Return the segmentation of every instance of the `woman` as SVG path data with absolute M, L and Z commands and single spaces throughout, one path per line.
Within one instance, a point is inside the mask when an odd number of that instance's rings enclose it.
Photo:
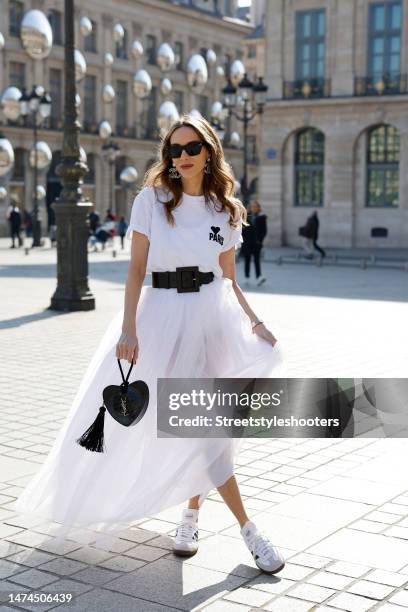
M 146 174 L 143 187 L 134 200 L 127 234 L 133 239 L 123 307 L 111 322 L 86 372 L 65 423 L 44 466 L 18 499 L 16 509 L 35 513 L 63 524 L 63 529 L 73 524 L 112 531 L 189 499 L 188 508 L 184 508 L 174 543 L 174 553 L 181 555 L 193 555 L 198 549 L 198 511 L 209 492 L 215 487 L 239 521 L 242 535 L 259 568 L 274 574 L 284 567 L 283 556 L 256 527 L 246 513 L 233 472 L 234 458 L 242 440 L 231 438 L 157 438 L 157 403 L 156 386 L 158 378 L 267 377 L 284 362 L 274 336 L 257 317 L 246 301 L 235 279 L 235 248 L 242 240 L 240 231 L 246 208 L 232 196 L 235 178 L 225 160 L 219 138 L 206 120 L 185 115 L 173 124 L 161 142 L 157 161 Z M 119 383 L 117 357 L 132 363 L 134 380 L 141 379 L 148 384 L 150 395 L 147 413 L 135 427 L 125 428 L 111 418 L 104 421 L 108 453 L 93 453 L 74 443 L 93 419 L 104 386 Z M 190 269 L 171 287 L 169 273 L 186 266 L 198 266 L 200 273 L 193 282 Z M 146 272 L 152 272 L 153 286 L 143 286 Z
M 260 204 L 257 200 L 253 200 L 250 204 L 250 211 L 248 217 L 249 226 L 243 228 L 243 244 L 241 248 L 241 252 L 244 257 L 244 264 L 245 278 L 248 282 L 250 278 L 250 267 L 252 256 L 254 260 L 256 280 L 258 286 L 262 285 L 267 280 L 261 273 L 261 269 L 260 256 L 264 238 L 267 232 L 267 219 L 266 214 L 262 213 Z

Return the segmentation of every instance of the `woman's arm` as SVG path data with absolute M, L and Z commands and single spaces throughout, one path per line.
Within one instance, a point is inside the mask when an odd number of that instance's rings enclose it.
M 247 301 L 244 296 L 237 282 L 236 277 L 235 252 L 235 247 L 231 247 L 228 251 L 221 252 L 219 258 L 219 262 L 223 272 L 223 276 L 232 280 L 233 289 L 241 306 L 250 319 L 251 322 L 259 320 Z M 263 323 L 255 326 L 252 331 L 269 342 L 273 345 L 278 341 Z
M 142 287 L 146 273 L 147 258 L 149 249 L 149 239 L 142 233 L 134 230 L 132 235 L 131 252 L 131 256 L 129 265 L 125 290 L 124 307 L 124 313 L 122 327 L 122 333 L 116 346 L 116 357 L 120 359 L 125 359 L 130 362 L 136 362 L 139 350 L 136 332 L 136 311 Z

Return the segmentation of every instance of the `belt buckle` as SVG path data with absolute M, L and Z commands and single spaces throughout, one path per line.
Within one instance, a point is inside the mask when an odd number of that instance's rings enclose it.
M 199 270 L 198 266 L 186 266 L 184 267 L 176 267 L 176 276 L 177 292 L 196 292 L 200 290 L 199 279 Z M 186 271 L 193 272 L 192 277 L 193 284 L 186 286 L 183 282 L 183 272 L 188 272 Z

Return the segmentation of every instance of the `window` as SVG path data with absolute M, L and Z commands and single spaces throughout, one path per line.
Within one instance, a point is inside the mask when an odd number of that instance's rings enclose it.
M 230 68 L 232 60 L 231 59 L 231 55 L 226 53 L 224 56 L 224 67 L 225 77 L 228 78 L 229 78 L 230 74 Z
M 123 134 L 124 129 L 127 127 L 127 122 L 128 108 L 127 104 L 128 98 L 128 82 L 121 80 L 117 80 L 116 85 L 116 94 L 117 98 L 116 103 L 116 127 L 119 134 Z
M 25 85 L 25 64 L 21 62 L 17 62 L 11 61 L 9 64 L 9 85 L 17 87 L 21 90 Z
M 97 53 L 97 36 L 98 32 L 97 27 L 97 23 L 93 20 L 91 20 L 92 25 L 92 29 L 91 33 L 86 36 L 84 40 L 84 50 L 87 52 Z
M 325 75 L 325 33 L 326 29 L 324 8 L 310 11 L 302 11 L 296 13 L 296 80 L 315 79 L 324 79 Z
M 174 42 L 175 63 L 175 68 L 178 70 L 182 70 L 183 66 L 183 43 L 179 41 Z
M 22 1 L 16 0 L 9 0 L 9 34 L 12 36 L 19 37 L 20 33 L 20 26 L 22 19 L 24 11 L 24 6 Z
M 256 58 L 257 53 L 257 49 L 256 44 L 249 44 L 247 50 L 247 56 L 249 59 Z
M 51 127 L 61 127 L 62 123 L 62 111 L 63 89 L 62 72 L 60 69 L 50 68 L 50 93 L 52 102 L 51 105 L 51 113 L 50 117 L 51 121 Z
M 198 102 L 198 109 L 203 117 L 207 118 L 208 116 L 208 105 L 209 101 L 207 96 L 203 95 L 199 95 L 197 96 Z
M 53 44 L 59 45 L 63 45 L 62 22 L 62 16 L 60 11 L 52 9 L 51 8 L 48 12 L 47 16 L 51 26 L 53 34 Z
M 121 41 L 117 42 L 116 45 L 116 57 L 122 59 L 128 59 L 128 55 L 127 51 L 128 45 L 128 34 L 126 29 L 124 29 L 124 35 Z
M 324 134 L 319 130 L 312 128 L 308 128 L 299 132 L 296 137 L 295 148 L 295 205 L 300 206 L 322 206 L 324 197 Z
M 12 180 L 15 181 L 24 181 L 25 177 L 26 157 L 26 152 L 23 148 L 17 147 L 14 152 L 15 156 L 15 160 L 13 169 Z
M 85 75 L 84 92 L 84 125 L 85 129 L 91 129 L 96 122 L 96 76 L 90 75 Z
M 88 155 L 87 153 L 87 161 L 88 171 L 84 178 L 84 183 L 90 184 L 94 184 L 95 182 L 95 156 L 93 153 L 89 153 Z
M 180 91 L 175 91 L 174 94 L 174 102 L 179 113 L 179 114 L 183 114 L 184 104 L 184 92 Z
M 147 108 L 144 114 L 145 121 L 144 122 L 144 134 L 146 138 L 155 138 L 157 134 L 157 87 L 153 86 L 149 95 L 147 99 Z
M 155 64 L 156 60 L 156 37 L 153 35 L 147 35 L 146 40 L 146 55 L 147 63 L 150 64 Z
M 368 74 L 370 79 L 375 83 L 383 79 L 394 79 L 399 77 L 400 69 L 401 41 L 402 9 L 400 0 L 396 1 L 371 4 L 369 8 L 369 29 L 368 52 Z
M 370 130 L 368 134 L 367 153 L 367 206 L 399 206 L 399 171 L 400 149 L 400 137 L 399 132 L 395 127 L 388 125 L 381 125 Z

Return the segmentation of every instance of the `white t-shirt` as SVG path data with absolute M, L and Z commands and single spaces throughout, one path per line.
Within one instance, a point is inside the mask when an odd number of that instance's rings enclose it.
M 216 277 L 222 277 L 223 273 L 219 263 L 219 254 L 242 242 L 242 222 L 239 218 L 238 228 L 234 229 L 229 224 L 229 211 L 218 212 L 214 207 L 213 202 L 206 205 L 204 196 L 192 196 L 184 193 L 178 206 L 172 211 L 175 219 L 175 225 L 171 226 L 167 220 L 164 205 L 159 200 L 165 201 L 172 198 L 171 194 L 167 195 L 165 190 L 161 188 L 145 187 L 136 195 L 132 206 L 129 224 L 126 235 L 130 240 L 133 230 L 141 232 L 149 238 L 150 243 L 146 271 L 175 271 L 176 267 L 198 265 L 202 272 L 212 271 Z M 156 197 L 155 188 L 159 197 Z

